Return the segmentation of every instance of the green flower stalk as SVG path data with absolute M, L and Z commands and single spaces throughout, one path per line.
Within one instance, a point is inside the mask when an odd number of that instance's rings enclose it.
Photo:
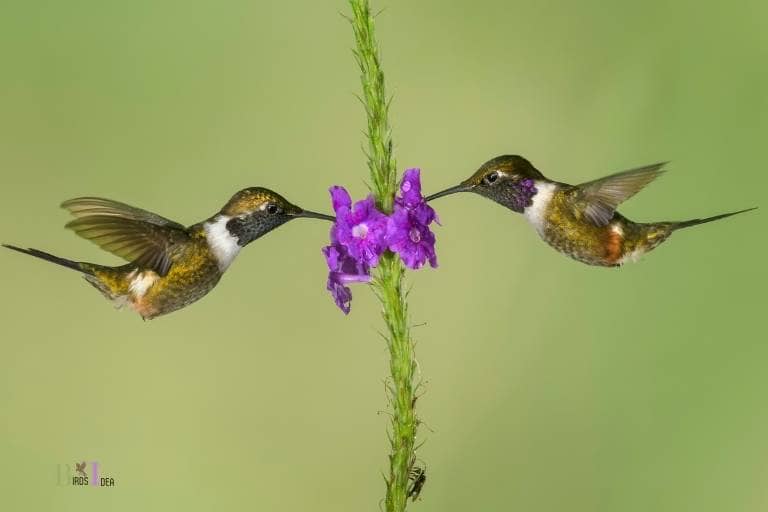
M 386 339 L 390 355 L 390 366 L 391 378 L 387 387 L 392 408 L 390 440 L 391 445 L 389 474 L 386 478 L 386 489 L 385 507 L 388 512 L 404 511 L 407 505 L 410 470 L 415 459 L 414 452 L 418 421 L 414 408 L 416 400 L 414 379 L 416 367 L 414 348 L 409 331 L 406 296 L 403 287 L 404 267 L 397 255 L 387 250 L 380 258 L 372 285 L 382 305 L 383 317 L 387 328 Z M 388 116 L 389 105 L 385 90 L 385 84 L 375 32 L 374 20 L 367 0 L 350 0 L 353 15 L 351 21 L 356 41 L 355 55 L 361 71 L 362 99 L 367 115 L 368 163 L 371 179 L 371 188 L 378 209 L 386 214 L 392 213 L 395 194 L 397 190 L 395 162 L 392 153 L 392 142 Z
M 374 19 L 371 14 L 368 1 L 362 0 L 349 0 L 354 14 L 351 20 L 356 40 L 355 56 L 360 68 L 363 93 L 362 100 L 367 113 L 368 165 L 372 182 L 371 187 L 378 209 L 386 214 L 392 213 L 394 196 L 397 188 L 395 163 L 392 154 L 392 146 L 391 131 L 388 119 L 388 102 L 385 91 L 384 76 L 380 63 L 380 58 L 374 28 Z

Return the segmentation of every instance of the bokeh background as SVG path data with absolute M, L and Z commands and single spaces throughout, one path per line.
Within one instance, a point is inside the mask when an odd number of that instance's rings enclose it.
M 418 402 L 429 481 L 413 510 L 638 511 L 765 511 L 768 507 L 768 445 L 765 211 L 681 232 L 639 264 L 617 270 L 587 267 L 562 257 L 542 243 L 522 218 L 476 196 L 455 196 L 436 203 L 444 227 L 437 228 L 440 269 L 409 273 L 411 310 L 425 392 Z M 3 274 L 0 298 L 0 506 L 4 510 L 316 510 L 377 510 L 386 463 L 386 355 L 376 301 L 364 287 L 356 288 L 352 314 L 344 318 L 327 295 L 320 247 L 327 241 L 327 224 L 297 221 L 246 248 L 214 293 L 185 310 L 147 323 L 128 311 L 117 312 L 73 272 L 9 252 L 0 253 Z M 82 260 L 115 264 L 120 261 L 62 228 L 68 216 L 56 205 L 71 196 L 98 195 L 123 200 L 188 224 L 212 215 L 237 189 L 257 184 L 274 188 L 306 208 L 329 210 L 327 186 L 344 183 L 357 198 L 366 193 L 359 83 L 344 1 L 3 1 L 0 10 L 0 239 Z M 494 155 L 523 153 L 548 176 L 573 183 L 658 160 L 671 160 L 670 172 L 624 206 L 622 212 L 638 220 L 683 219 L 765 204 L 768 119 L 768 6 L 763 0 L 716 3 L 655 1 L 583 2 L 388 0 L 377 20 L 392 108 L 398 167 L 421 166 L 427 192 L 454 184 Z M 56 485 L 57 465 L 96 460 L 117 486 L 97 489 Z

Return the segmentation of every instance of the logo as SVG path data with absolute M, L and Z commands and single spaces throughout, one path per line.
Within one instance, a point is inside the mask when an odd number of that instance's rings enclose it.
M 85 461 L 80 462 L 75 462 L 73 471 L 73 467 L 68 464 L 61 464 L 57 465 L 57 485 L 62 486 L 110 487 L 114 487 L 116 484 L 115 478 L 110 475 L 102 473 L 99 461 L 92 461 L 88 463 Z M 87 470 L 90 466 L 90 471 Z

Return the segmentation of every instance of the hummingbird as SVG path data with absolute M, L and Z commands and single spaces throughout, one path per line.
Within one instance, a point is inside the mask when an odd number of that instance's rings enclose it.
M 427 197 L 427 201 L 459 192 L 473 192 L 492 200 L 515 212 L 523 214 L 544 241 L 558 251 L 580 262 L 595 266 L 616 267 L 630 261 L 636 261 L 644 254 L 656 248 L 677 230 L 714 221 L 755 209 L 751 208 L 698 219 L 644 223 L 633 222 L 619 213 L 616 208 L 662 174 L 665 162 L 635 168 L 577 185 L 570 185 L 548 179 L 527 160 L 519 155 L 504 155 L 492 159 L 485 163 L 470 177 L 460 184 Z
M 214 288 L 242 248 L 285 223 L 297 218 L 311 218 L 335 221 L 335 217 L 302 209 L 275 192 L 261 187 L 251 187 L 239 191 L 212 217 L 188 227 L 151 212 L 112 200 L 94 197 L 81 197 L 65 201 L 60 205 L 76 218 L 65 225 L 80 236 L 129 262 L 120 266 L 112 267 L 66 259 L 35 249 L 3 244 L 7 248 L 81 272 L 85 279 L 118 307 L 128 306 L 146 320 L 178 310 L 200 299 Z

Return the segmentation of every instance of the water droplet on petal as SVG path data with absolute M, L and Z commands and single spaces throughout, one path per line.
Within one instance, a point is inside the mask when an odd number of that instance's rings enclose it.
M 402 182 L 401 186 L 401 190 L 406 193 L 410 190 L 412 186 L 410 182 L 411 181 L 406 180 Z
M 409 236 L 410 240 L 414 243 L 419 243 L 421 240 L 421 234 L 419 229 L 415 227 L 409 231 Z

